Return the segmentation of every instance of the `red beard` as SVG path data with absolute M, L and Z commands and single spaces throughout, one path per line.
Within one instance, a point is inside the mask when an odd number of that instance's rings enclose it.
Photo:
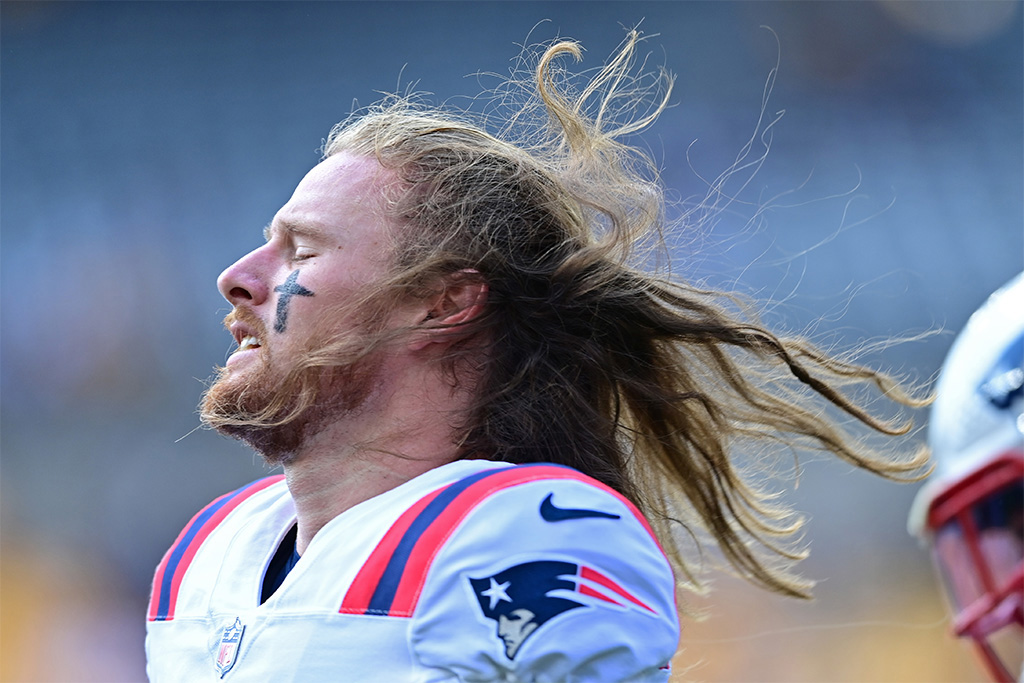
M 201 418 L 204 423 L 222 433 L 247 443 L 270 465 L 287 464 L 294 461 L 305 442 L 339 417 L 356 412 L 363 406 L 377 385 L 381 363 L 378 354 L 329 365 L 304 362 L 310 354 L 326 344 L 311 342 L 308 352 L 288 361 L 289 367 L 281 367 L 281 362 L 272 363 L 266 327 L 254 313 L 244 308 L 236 309 L 224 319 L 226 327 L 235 321 L 242 321 L 255 330 L 261 345 L 257 365 L 237 374 L 228 367 L 218 367 L 215 379 L 201 400 Z M 352 332 L 366 339 L 366 333 Z

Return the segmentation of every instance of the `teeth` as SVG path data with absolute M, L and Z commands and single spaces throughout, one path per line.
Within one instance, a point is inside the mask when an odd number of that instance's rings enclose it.
M 247 336 L 243 337 L 239 344 L 239 351 L 247 350 L 252 348 L 256 348 L 260 346 L 259 340 L 254 336 Z

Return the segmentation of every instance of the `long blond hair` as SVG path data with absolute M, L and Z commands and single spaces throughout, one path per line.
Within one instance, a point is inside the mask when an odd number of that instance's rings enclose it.
M 537 63 L 529 106 L 495 133 L 468 114 L 427 107 L 396 96 L 334 127 L 324 147 L 325 156 L 345 152 L 374 157 L 397 178 L 386 198 L 387 209 L 402 230 L 396 241 L 391 291 L 411 294 L 426 290 L 451 273 L 479 273 L 490 289 L 486 312 L 474 321 L 475 339 L 487 339 L 486 353 L 471 344 L 453 346 L 452 367 L 470 355 L 480 365 L 474 402 L 460 427 L 460 455 L 523 462 L 553 462 L 575 467 L 630 497 L 646 513 L 685 578 L 698 583 L 697 563 L 686 554 L 687 538 L 714 543 L 730 566 L 752 582 L 785 595 L 807 596 L 808 584 L 791 570 L 803 553 L 791 543 L 801 523 L 755 473 L 746 473 L 737 460 L 763 462 L 774 453 L 817 449 L 887 478 L 907 480 L 919 477 L 928 457 L 922 445 L 889 438 L 872 447 L 864 433 L 896 438 L 911 432 L 910 419 L 879 417 L 864 406 L 880 396 L 897 407 L 918 407 L 926 402 L 891 376 L 821 350 L 800 336 L 782 338 L 768 329 L 731 293 L 710 291 L 650 270 L 651 250 L 662 246 L 666 225 L 663 189 L 654 162 L 624 139 L 652 124 L 668 102 L 673 79 L 661 73 L 655 92 L 633 73 L 638 35 L 633 31 L 613 58 L 580 88 L 572 90 L 558 58 L 581 55 L 579 45 L 565 40 L 547 47 Z

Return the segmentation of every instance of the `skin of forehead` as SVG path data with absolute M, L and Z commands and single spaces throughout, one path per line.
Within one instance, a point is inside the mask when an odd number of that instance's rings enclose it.
M 284 232 L 293 237 L 303 236 L 335 243 L 339 236 L 337 232 L 340 227 L 358 234 L 352 235 L 361 241 L 367 239 L 379 240 L 386 235 L 382 228 L 386 220 L 381 211 L 381 198 L 388 183 L 392 180 L 389 173 L 373 159 L 341 152 L 326 159 L 312 169 L 298 184 L 291 198 L 279 211 L 265 231 L 266 238 L 270 239 L 279 232 Z

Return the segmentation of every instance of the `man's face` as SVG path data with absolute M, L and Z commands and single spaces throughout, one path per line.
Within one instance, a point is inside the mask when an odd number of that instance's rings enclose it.
M 536 615 L 528 609 L 521 608 L 512 611 L 509 615 L 500 615 L 498 621 L 498 633 L 504 642 L 507 656 L 512 659 L 527 637 L 538 627 L 534 620 Z
M 235 308 L 225 321 L 239 345 L 204 398 L 203 419 L 223 431 L 247 441 L 272 462 L 286 460 L 309 434 L 319 431 L 324 422 L 343 412 L 357 410 L 372 391 L 380 364 L 365 358 L 327 371 L 320 367 L 310 369 L 319 393 L 315 410 L 306 411 L 294 424 L 256 428 L 226 424 L 222 418 L 233 419 L 258 413 L 279 398 L 285 406 L 294 405 L 295 384 L 287 381 L 300 359 L 332 342 L 368 336 L 367 321 L 344 307 L 367 293 L 367 288 L 387 274 L 389 251 L 384 221 L 378 210 L 385 173 L 375 161 L 342 153 L 325 159 L 301 180 L 290 200 L 278 211 L 266 232 L 267 242 L 226 269 L 217 281 L 220 292 Z

